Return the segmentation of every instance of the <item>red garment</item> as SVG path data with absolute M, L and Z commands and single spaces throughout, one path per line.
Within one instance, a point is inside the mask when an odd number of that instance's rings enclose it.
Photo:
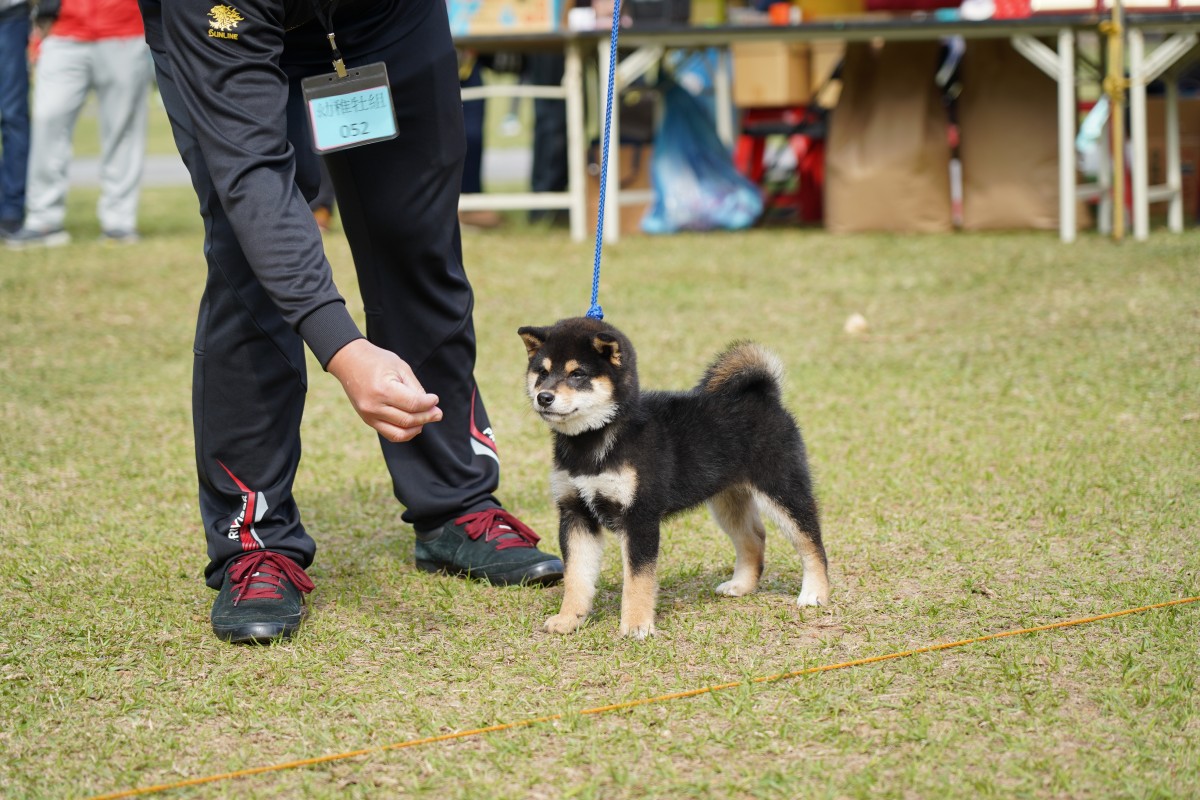
M 93 41 L 112 38 L 144 36 L 143 23 L 137 0 L 61 0 L 58 16 L 50 31 L 51 35 L 83 41 Z

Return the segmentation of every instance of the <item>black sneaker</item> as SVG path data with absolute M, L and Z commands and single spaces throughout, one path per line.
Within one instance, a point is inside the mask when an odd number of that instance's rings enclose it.
M 234 643 L 252 643 L 265 644 L 277 639 L 290 637 L 297 631 L 307 611 L 303 596 L 314 589 L 313 583 L 299 565 L 287 556 L 271 551 L 257 551 L 240 557 L 227 568 L 223 584 L 213 605 L 211 615 L 212 628 L 218 638 Z
M 552 585 L 562 580 L 564 566 L 560 558 L 537 550 L 539 537 L 515 516 L 500 508 L 493 508 L 460 517 L 433 531 L 417 534 L 415 557 L 417 568 L 427 572 L 441 572 L 486 580 L 495 585 L 525 584 Z

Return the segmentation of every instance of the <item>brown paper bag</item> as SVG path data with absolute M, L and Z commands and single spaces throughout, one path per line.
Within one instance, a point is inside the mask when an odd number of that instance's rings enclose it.
M 946 232 L 952 229 L 947 121 L 941 95 L 933 80 L 938 66 L 940 47 L 937 42 L 894 42 L 877 48 L 869 44 L 849 44 L 843 67 L 843 88 L 837 107 L 832 111 L 826 153 L 825 227 L 832 232 L 890 231 L 895 232 Z
M 967 45 L 961 68 L 962 88 L 958 106 L 963 185 L 963 228 L 969 230 L 1004 229 L 1057 229 L 1059 224 L 1057 126 L 1057 87 L 1054 81 L 1022 56 L 1006 41 L 970 41 Z

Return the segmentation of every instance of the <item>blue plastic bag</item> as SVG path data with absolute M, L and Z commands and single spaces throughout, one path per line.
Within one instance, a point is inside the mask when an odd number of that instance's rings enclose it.
M 678 85 L 668 84 L 663 97 L 664 111 L 661 124 L 655 138 L 651 167 L 651 177 L 655 198 L 642 220 L 641 227 L 646 233 L 663 234 L 681 231 L 736 230 L 750 227 L 762 215 L 763 203 L 759 188 L 737 171 L 728 152 L 718 136 L 711 118 L 697 99 Z

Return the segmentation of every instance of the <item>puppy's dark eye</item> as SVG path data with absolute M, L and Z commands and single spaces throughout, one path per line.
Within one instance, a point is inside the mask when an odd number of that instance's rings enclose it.
M 549 372 L 544 368 L 540 368 L 535 371 L 536 376 L 540 379 L 544 379 L 549 376 Z
M 588 378 L 589 374 L 587 370 L 580 368 L 578 368 L 571 371 L 568 375 L 569 378 L 579 380 L 584 380 Z

